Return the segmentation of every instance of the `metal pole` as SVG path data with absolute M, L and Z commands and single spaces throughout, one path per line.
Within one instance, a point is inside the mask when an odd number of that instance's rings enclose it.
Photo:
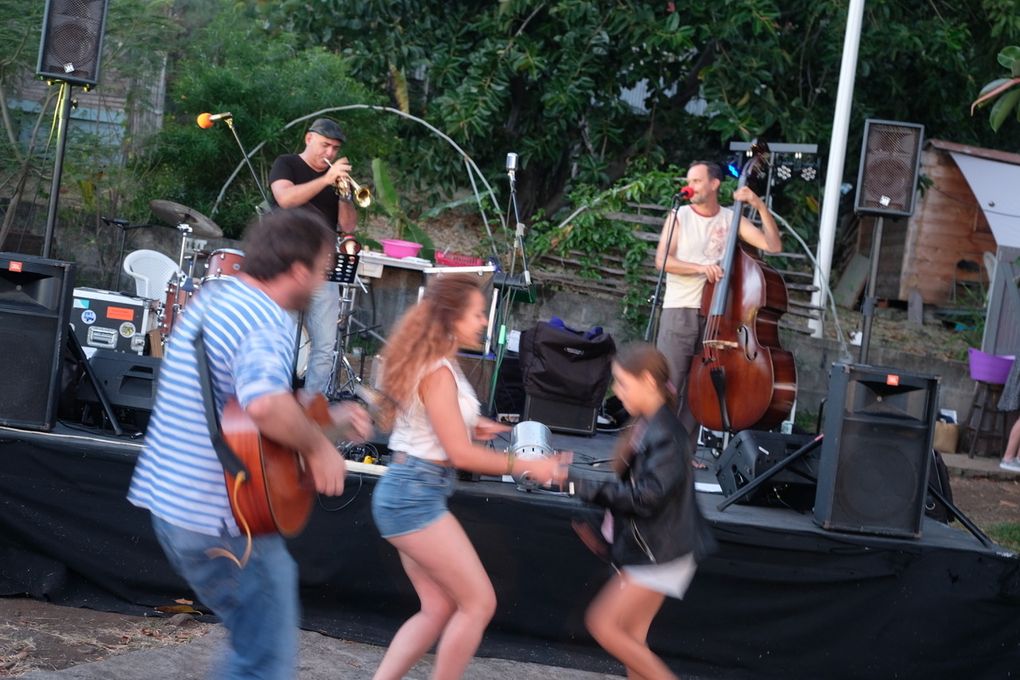
M 863 319 L 860 358 L 860 364 L 868 365 L 868 359 L 872 325 L 876 303 L 876 296 L 877 278 L 881 247 L 884 217 L 877 216 L 872 240 L 870 270 L 864 304 L 862 309 Z
M 848 9 L 843 51 L 826 176 L 826 181 L 819 230 L 819 241 L 814 279 L 815 291 L 812 295 L 811 305 L 816 308 L 825 308 L 827 284 L 830 274 L 845 158 L 848 133 L 865 0 L 850 0 Z M 813 319 L 808 323 L 813 329 L 813 337 L 822 337 L 823 321 Z
M 62 92 L 59 98 L 58 119 L 58 137 L 50 195 L 42 256 L 44 258 L 50 258 L 51 246 L 56 222 L 63 163 L 66 145 L 66 140 L 71 110 L 71 85 L 65 81 L 61 83 Z

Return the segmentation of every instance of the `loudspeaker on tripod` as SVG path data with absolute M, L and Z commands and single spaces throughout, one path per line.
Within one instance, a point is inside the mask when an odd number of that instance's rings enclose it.
M 40 430 L 51 430 L 55 421 L 62 365 L 61 357 L 66 339 L 74 278 L 74 267 L 72 263 L 13 253 L 0 253 L 0 373 L 4 380 L 4 389 L 0 391 L 0 425 Z
M 913 214 L 919 170 L 924 127 L 917 124 L 868 119 L 865 125 L 855 203 L 855 213 L 862 214 L 897 216 L 908 216 Z
M 82 85 L 95 85 L 98 81 L 108 0 L 46 0 L 43 29 L 37 72 L 38 76 Z
M 834 363 L 830 371 L 828 396 L 823 419 L 824 439 L 822 443 L 815 508 L 815 521 L 825 529 L 919 538 L 926 496 L 935 416 L 937 411 L 939 378 L 866 365 Z

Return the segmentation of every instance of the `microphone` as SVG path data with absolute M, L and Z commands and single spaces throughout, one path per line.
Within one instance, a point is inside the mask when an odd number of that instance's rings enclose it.
M 223 120 L 232 119 L 232 114 L 228 112 L 214 114 L 206 113 L 202 113 L 197 116 L 196 122 L 199 127 L 205 129 L 211 128 L 216 121 Z
M 675 195 L 675 197 L 680 199 L 689 201 L 695 194 L 695 190 L 689 186 L 682 186 Z
M 515 175 L 518 165 L 518 153 L 511 152 L 506 155 L 506 169 L 508 174 L 512 180 L 515 179 Z

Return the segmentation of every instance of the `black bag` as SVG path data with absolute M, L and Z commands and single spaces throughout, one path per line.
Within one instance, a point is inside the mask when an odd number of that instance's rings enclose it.
M 587 335 L 545 322 L 539 322 L 535 327 L 522 333 L 520 343 L 520 362 L 525 392 L 529 395 L 564 403 L 593 408 L 602 402 L 611 378 L 611 363 L 616 350 L 615 343 L 609 334 L 599 331 Z

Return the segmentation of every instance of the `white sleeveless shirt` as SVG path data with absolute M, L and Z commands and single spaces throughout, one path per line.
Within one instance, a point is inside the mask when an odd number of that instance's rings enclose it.
M 413 390 L 408 407 L 397 415 L 388 445 L 391 451 L 401 452 L 428 460 L 445 461 L 449 458 L 441 445 L 429 420 L 418 390 L 421 381 L 420 377 Z M 422 373 L 423 376 L 445 367 L 453 373 L 457 385 L 459 409 L 467 430 L 468 439 L 471 439 L 479 417 L 480 403 L 473 388 L 456 363 L 445 358 L 438 361 Z
M 700 215 L 688 204 L 677 209 L 676 240 L 676 249 L 673 254 L 678 260 L 698 264 L 717 264 L 721 261 L 733 215 L 732 209 L 723 207 L 713 216 L 707 217 Z M 665 293 L 663 299 L 663 308 L 700 308 L 706 277 L 702 274 L 681 274 L 667 273 Z

